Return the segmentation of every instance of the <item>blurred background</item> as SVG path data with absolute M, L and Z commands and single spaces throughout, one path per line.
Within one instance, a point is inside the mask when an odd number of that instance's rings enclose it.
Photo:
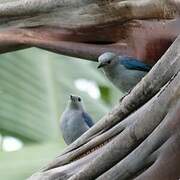
M 66 146 L 64 143 L 59 130 L 59 119 L 66 106 L 70 94 L 80 95 L 83 99 L 86 109 L 91 115 L 96 122 L 115 105 L 122 95 L 117 89 L 113 87 L 103 75 L 102 72 L 96 69 L 97 63 L 55 54 L 50 52 L 34 48 L 23 50 L 0 55 L 0 179 L 5 180 L 24 180 L 59 154 L 61 153 Z

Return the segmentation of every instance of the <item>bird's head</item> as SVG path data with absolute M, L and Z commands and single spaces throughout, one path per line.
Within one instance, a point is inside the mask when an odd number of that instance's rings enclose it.
M 82 109 L 83 108 L 82 104 L 82 100 L 81 97 L 73 95 L 70 95 L 70 97 L 69 104 L 71 108 L 78 109 Z
M 103 53 L 103 54 L 99 56 L 98 60 L 99 64 L 97 68 L 105 68 L 112 67 L 114 64 L 115 66 L 118 61 L 118 57 L 115 53 L 109 52 L 105 52 L 107 53 Z

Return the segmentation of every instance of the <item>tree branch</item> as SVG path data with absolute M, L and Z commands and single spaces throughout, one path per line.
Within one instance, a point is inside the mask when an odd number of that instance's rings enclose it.
M 75 28 L 100 25 L 109 23 L 114 22 L 122 23 L 128 20 L 137 19 L 167 18 L 173 18 L 175 15 L 175 7 L 170 5 L 169 0 L 156 0 L 134 1 L 121 1 L 123 0 L 108 2 L 110 1 L 102 0 L 85 1 L 79 0 L 73 1 L 67 0 L 63 1 L 55 0 L 26 0 L 20 1 L 16 1 L 8 2 L 0 4 L 0 21 L 1 27 L 6 27 L 11 25 L 15 27 L 31 27 L 35 26 L 46 25 L 57 26 L 63 28 L 67 28 L 71 27 Z M 67 16 L 69 18 L 63 18 Z M 148 7 L 148 11 L 146 10 Z

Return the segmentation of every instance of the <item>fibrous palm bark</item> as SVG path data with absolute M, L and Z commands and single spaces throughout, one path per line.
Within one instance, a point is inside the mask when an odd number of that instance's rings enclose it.
M 98 55 L 103 52 L 108 51 L 135 56 L 145 61 L 147 60 L 153 64 L 159 60 L 145 78 L 108 114 L 104 117 L 92 128 L 65 150 L 65 152 L 40 171 L 34 174 L 30 179 L 36 180 L 75 179 L 141 179 L 174 180 L 180 178 L 180 145 L 179 141 L 180 125 L 180 37 L 178 37 L 180 25 L 179 11 L 180 5 L 179 1 L 175 0 L 138 0 L 134 1 L 128 0 L 114 0 L 110 1 L 104 0 L 88 0 L 84 1 L 80 0 L 72 1 L 67 0 L 63 1 L 57 0 L 9 0 L 0 4 L 0 52 L 6 52 L 23 48 L 34 46 L 60 53 L 92 60 L 96 60 Z M 172 44 L 175 39 L 177 40 Z

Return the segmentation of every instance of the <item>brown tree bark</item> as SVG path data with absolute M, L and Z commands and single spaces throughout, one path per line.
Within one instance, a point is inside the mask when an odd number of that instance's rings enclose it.
M 23 48 L 27 48 L 33 46 L 49 50 L 54 52 L 83 58 L 96 61 L 97 58 L 102 52 L 111 51 L 121 54 L 127 54 L 141 59 L 146 62 L 155 64 L 152 69 L 144 79 L 109 113 L 65 150 L 65 152 L 45 167 L 28 179 L 35 180 L 51 180 L 68 179 L 72 180 L 97 179 L 120 179 L 175 180 L 180 178 L 180 145 L 179 141 L 180 127 L 180 38 L 179 36 L 180 22 L 179 14 L 180 4 L 178 0 L 114 0 L 110 1 L 104 0 L 77 0 L 73 1 L 67 0 L 63 1 L 45 0 L 8 0 L 0 4 L 0 52 L 2 53 Z
M 28 46 L 34 46 L 46 49 L 58 53 L 96 61 L 97 57 L 102 53 L 108 51 L 112 51 L 121 54 L 125 54 L 136 57 L 142 60 L 154 64 L 162 55 L 172 43 L 178 35 L 180 26 L 180 20 L 178 11 L 179 3 L 174 0 L 138 0 L 134 1 L 128 0 L 117 0 L 109 1 L 105 0 L 97 1 L 99 0 L 85 1 L 79 0 L 71 1 L 67 0 L 63 1 L 43 0 L 9 0 L 6 2 L 0 3 L 0 52 L 5 52 L 25 48 Z

